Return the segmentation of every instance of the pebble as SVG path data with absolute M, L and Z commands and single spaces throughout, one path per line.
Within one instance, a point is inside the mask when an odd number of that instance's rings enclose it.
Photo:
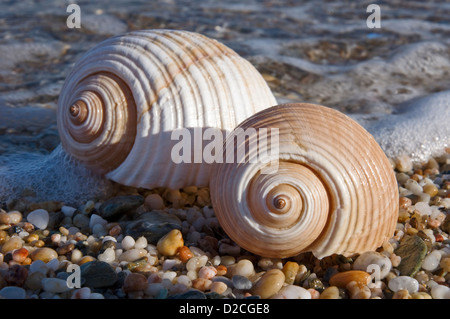
M 365 271 L 371 274 L 373 270 L 371 265 L 375 265 L 379 267 L 380 271 L 379 276 L 380 274 L 380 279 L 384 279 L 388 275 L 392 268 L 392 263 L 390 259 L 385 255 L 378 252 L 373 251 L 369 251 L 363 253 L 357 257 L 353 264 L 353 270 L 360 270 Z
M 44 209 L 36 209 L 28 214 L 26 217 L 28 222 L 32 223 L 36 228 L 41 229 L 46 229 L 48 225 L 49 221 L 49 213 Z
M 100 261 L 95 260 L 93 261 L 84 263 L 80 267 L 81 276 L 85 281 L 83 285 L 92 288 L 99 288 L 112 286 L 119 279 L 114 269 L 108 263 Z
M 147 239 L 143 236 L 141 236 L 135 241 L 134 248 L 141 249 L 147 248 L 148 244 L 148 243 Z
M 414 277 L 415 275 L 420 269 L 427 252 L 427 246 L 424 241 L 419 236 L 415 235 L 413 236 L 405 236 L 400 243 L 399 247 L 395 250 L 395 254 L 401 257 L 401 262 L 397 268 L 402 276 L 403 275 Z
M 319 299 L 341 299 L 339 292 L 339 288 L 336 286 L 329 286 L 321 293 Z
M 425 270 L 430 271 L 434 271 L 440 267 L 440 261 L 442 256 L 440 252 L 436 250 L 428 254 L 424 259 L 421 267 Z
M 29 253 L 27 249 L 25 248 L 20 248 L 15 250 L 14 249 L 12 256 L 14 261 L 20 263 L 24 262 L 26 258 L 27 258 Z
M 450 288 L 446 286 L 435 283 L 431 289 L 431 295 L 433 298 L 434 299 L 450 299 Z
M 242 259 L 235 264 L 228 267 L 229 276 L 232 277 L 236 275 L 239 275 L 247 278 L 255 274 L 255 271 L 253 263 L 250 260 L 246 259 Z
M 129 235 L 134 238 L 145 236 L 149 244 L 157 244 L 158 240 L 173 229 L 181 229 L 181 221 L 176 215 L 165 212 L 159 211 L 153 211 L 151 212 L 142 214 L 139 218 L 133 221 L 129 222 L 126 226 L 125 231 L 125 235 Z
M 178 251 L 179 256 L 180 260 L 184 263 L 188 262 L 188 260 L 194 256 L 191 250 L 186 246 L 182 246 Z
M 158 252 L 164 256 L 173 256 L 177 253 L 178 249 L 184 246 L 184 242 L 181 231 L 177 229 L 173 229 L 168 233 L 161 238 L 160 239 L 157 243 L 157 246 Z
M 90 216 L 89 223 L 89 228 L 92 229 L 93 229 L 95 225 L 99 225 L 103 226 L 103 227 L 107 225 L 108 221 L 103 218 L 99 215 L 95 214 L 93 214 Z
M 277 293 L 270 298 L 272 299 L 311 299 L 312 297 L 310 291 L 302 287 L 296 285 L 288 284 L 288 285 L 281 288 L 278 293 Z
M 89 226 L 90 221 L 89 217 L 83 214 L 79 213 L 80 214 L 76 214 L 73 218 L 73 225 L 81 229 L 82 229 Z
M 62 293 L 70 290 L 71 289 L 67 284 L 66 280 L 61 279 L 57 278 L 43 278 L 41 283 L 42 285 L 42 289 L 48 292 L 55 293 Z
M 26 292 L 23 288 L 14 286 L 9 286 L 2 288 L 0 291 L 0 298 L 11 299 L 25 299 L 26 297 Z
M 99 254 L 97 258 L 98 258 L 99 261 L 102 261 L 107 263 L 111 263 L 115 261 L 116 257 L 115 251 L 114 248 L 110 247 L 110 248 L 105 249 L 103 253 Z
M 413 165 L 412 161 L 410 157 L 406 155 L 403 155 L 396 158 L 395 161 L 396 166 L 395 167 L 398 171 L 402 172 L 406 172 L 405 173 L 410 171 L 413 169 Z
M 211 292 L 214 292 L 218 294 L 222 294 L 226 292 L 228 288 L 228 287 L 224 282 L 218 281 L 214 281 L 216 282 L 212 282 L 210 289 Z
M 147 209 L 152 210 L 159 210 L 164 208 L 165 207 L 163 198 L 158 194 L 151 194 L 145 197 L 144 205 L 145 205 Z
M 137 260 L 143 257 L 147 254 L 147 251 L 145 249 L 141 249 L 133 248 L 122 253 L 119 257 L 119 261 L 125 261 L 132 262 Z
M 75 213 L 77 209 L 69 206 L 62 206 L 61 208 L 61 212 L 63 213 L 65 217 L 72 217 L 74 213 Z
M 121 246 L 124 250 L 128 250 L 132 249 L 135 245 L 135 241 L 133 237 L 129 236 L 125 236 L 122 240 L 121 242 Z M 143 246 L 142 248 L 144 248 Z
M 105 219 L 109 221 L 113 221 L 130 212 L 134 210 L 140 206 L 144 203 L 144 198 L 139 195 L 128 195 L 126 196 L 119 196 L 109 199 L 102 204 L 99 209 L 100 215 Z
M 24 241 L 18 236 L 13 236 L 3 244 L 1 252 L 3 253 L 1 254 L 5 254 L 16 249 L 18 249 L 22 248 Z
M 58 257 L 58 253 L 53 249 L 48 247 L 43 247 L 37 249 L 32 252 L 31 251 L 30 257 L 33 261 L 40 260 L 46 263 L 53 259 L 54 259 Z
M 127 293 L 135 291 L 143 291 L 147 288 L 148 282 L 147 284 L 147 279 L 143 274 L 137 273 L 130 273 L 125 279 L 122 289 Z
M 285 263 L 282 270 L 285 276 L 285 282 L 288 284 L 292 284 L 294 283 L 298 272 L 300 268 L 299 264 L 295 262 L 291 261 L 289 261 Z
M 419 284 L 417 280 L 409 276 L 399 276 L 393 278 L 389 280 L 388 285 L 389 289 L 395 292 L 399 291 L 400 290 L 406 289 L 410 294 L 418 291 L 419 289 Z
M 202 266 L 198 272 L 198 277 L 201 278 L 208 279 L 212 279 L 217 273 L 217 269 L 213 266 Z
M 210 289 L 212 285 L 212 281 L 208 279 L 202 278 L 197 278 L 193 280 L 192 281 L 192 287 L 201 291 L 205 291 L 210 290 Z
M 370 274 L 364 271 L 358 270 L 348 270 L 350 271 L 341 272 L 337 273 L 330 278 L 329 282 L 331 286 L 336 286 L 342 288 L 346 288 L 346 287 L 349 283 L 353 281 L 357 283 L 359 285 L 365 285 L 369 282 L 370 278 Z
M 23 286 L 31 290 L 37 290 L 42 288 L 42 279 L 45 278 L 46 278 L 44 273 L 38 271 L 31 273 L 30 272 Z
M 285 281 L 285 277 L 282 271 L 278 269 L 269 270 L 256 282 L 250 292 L 254 295 L 259 295 L 263 299 L 268 299 L 277 293 L 278 293 L 282 286 Z
M 251 289 L 253 285 L 252 283 L 247 277 L 239 275 L 235 275 L 232 277 L 232 281 L 234 288 L 242 290 L 247 290 Z

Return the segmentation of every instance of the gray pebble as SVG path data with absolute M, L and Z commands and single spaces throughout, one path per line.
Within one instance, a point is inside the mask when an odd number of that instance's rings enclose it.
M 236 289 L 247 290 L 252 288 L 252 282 L 247 278 L 243 276 L 239 275 L 234 275 L 232 278 L 232 280 L 233 284 Z

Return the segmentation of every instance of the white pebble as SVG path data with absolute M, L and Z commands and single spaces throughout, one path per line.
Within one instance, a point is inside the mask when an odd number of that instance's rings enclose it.
M 140 258 L 141 258 L 147 254 L 147 251 L 144 249 L 138 249 L 134 248 L 123 252 L 120 256 L 119 259 L 119 261 L 127 261 L 129 262 L 134 261 Z
M 122 239 L 121 246 L 124 250 L 128 250 L 132 249 L 135 245 L 135 240 L 130 236 L 126 236 Z
M 108 236 L 110 235 L 106 236 L 102 239 L 102 244 L 106 242 L 106 241 L 110 241 L 117 242 L 116 238 L 112 236 Z
M 170 270 L 179 265 L 182 264 L 181 260 L 177 259 L 167 259 L 163 261 L 162 269 L 165 271 Z
M 69 206 L 64 206 L 61 208 L 61 212 L 65 215 L 64 216 L 68 217 L 72 217 L 74 213 L 76 210 L 77 209 Z
M 433 298 L 434 299 L 450 299 L 450 288 L 446 286 L 442 285 L 440 285 L 436 283 L 432 288 L 431 291 L 431 295 Z
M 186 264 L 186 268 L 188 272 L 191 271 L 197 272 L 201 267 L 205 266 L 208 260 L 208 257 L 206 256 L 202 256 L 200 257 L 194 257 L 190 258 Z
M 114 248 L 110 247 L 106 249 L 105 250 L 102 254 L 99 254 L 98 256 L 98 260 L 108 263 L 112 263 L 115 260 L 116 256 Z
M 426 256 L 422 264 L 422 268 L 425 270 L 429 271 L 433 271 L 437 269 L 438 269 L 442 255 L 441 254 L 439 251 L 435 250 Z
M 311 293 L 306 289 L 302 287 L 295 285 L 293 285 L 289 284 L 289 285 L 282 287 L 278 293 L 271 297 L 271 299 L 311 299 Z
M 430 206 L 429 206 L 428 202 L 424 202 L 420 201 L 422 202 L 417 202 L 414 207 L 422 215 L 430 215 L 432 211 Z
M 140 248 L 142 249 L 147 248 L 148 243 L 147 239 L 143 236 L 139 237 L 135 242 L 134 247 L 139 249 Z
M 4 298 L 5 299 L 25 299 L 26 297 L 26 292 L 23 288 L 14 286 L 9 286 L 2 288 L 0 291 L 0 299 Z
M 182 275 L 178 277 L 177 278 L 177 283 L 185 285 L 186 287 L 190 287 L 192 286 L 192 282 L 190 278 L 186 275 Z
M 357 257 L 353 265 L 353 270 L 360 270 L 372 273 L 374 268 L 378 266 L 380 270 L 380 279 L 384 279 L 389 273 L 392 267 L 392 263 L 390 259 L 386 256 L 378 252 L 369 251 L 363 253 Z
M 27 215 L 27 221 L 34 225 L 36 228 L 41 229 L 46 229 L 48 225 L 49 219 L 49 214 L 46 210 L 42 209 L 38 209 L 31 212 Z
M 243 276 L 249 278 L 247 277 L 253 276 L 255 272 L 253 264 L 250 260 L 246 259 L 242 259 L 237 263 L 229 267 L 230 272 L 232 276 L 238 275 Z
M 55 293 L 60 293 L 68 291 L 71 289 L 67 284 L 66 280 L 61 279 L 57 278 L 43 278 L 41 282 L 43 288 L 46 292 Z
M 400 276 L 390 279 L 388 285 L 389 289 L 395 292 L 404 289 L 408 290 L 409 293 L 413 293 L 418 291 L 419 289 L 419 284 L 417 280 L 409 276 Z
M 170 280 L 171 284 L 176 277 L 177 275 L 178 274 L 174 271 L 165 271 L 162 275 L 162 277 L 161 275 L 162 280 L 166 279 Z
M 422 194 L 423 193 L 423 189 L 422 188 L 416 181 L 412 179 L 408 179 L 405 184 L 405 188 L 406 188 L 412 192 L 413 194 L 418 196 Z

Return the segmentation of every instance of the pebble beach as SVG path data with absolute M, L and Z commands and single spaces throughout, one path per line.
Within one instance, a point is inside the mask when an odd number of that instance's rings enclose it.
M 357 5 L 342 1 L 328 2 L 253 1 L 243 4 L 238 1 L 221 4 L 214 1 L 163 1 L 149 5 L 145 1 L 82 3 L 81 29 L 68 29 L 66 5 L 52 0 L 43 8 L 35 2 L 0 3 L 0 146 L 0 299 L 401 299 L 450 299 L 450 105 L 450 48 L 448 19 L 450 8 L 445 2 L 396 4 L 383 4 L 381 29 L 366 29 L 368 0 Z M 128 31 L 152 28 L 170 28 L 196 31 L 221 41 L 249 60 L 262 74 L 279 102 L 306 102 L 322 104 L 346 113 L 372 133 L 389 158 L 398 182 L 399 208 L 396 231 L 377 250 L 346 256 L 335 254 L 319 260 L 308 252 L 287 259 L 265 258 L 242 249 L 225 234 L 215 215 L 208 188 L 192 186 L 181 189 L 143 189 L 124 186 L 91 175 L 61 152 L 56 124 L 57 99 L 64 80 L 74 63 L 89 49 L 105 39 Z
M 55 201 L 36 203 L 16 201 L 0 210 L 0 298 L 29 299 L 229 299 L 257 298 L 262 299 L 450 299 L 450 150 L 440 157 L 431 159 L 423 165 L 415 165 L 407 156 L 391 161 L 396 173 L 400 195 L 398 222 L 394 235 L 377 250 L 349 256 L 334 255 L 318 260 L 310 252 L 286 259 L 260 257 L 243 250 L 229 239 L 220 227 L 211 206 L 208 188 L 187 187 L 180 190 L 162 189 L 147 190 L 118 186 L 116 195 L 102 202 L 87 201 L 79 207 L 71 207 Z M 367 267 L 372 264 L 379 265 L 380 273 L 372 277 Z M 75 267 L 79 270 L 79 281 L 73 276 Z

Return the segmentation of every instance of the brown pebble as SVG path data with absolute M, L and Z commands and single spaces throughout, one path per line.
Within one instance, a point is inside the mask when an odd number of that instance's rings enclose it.
M 193 257 L 193 254 L 191 250 L 187 246 L 183 246 L 178 249 L 178 253 L 180 260 L 184 263 L 186 263 L 189 259 Z
M 80 261 L 77 263 L 80 265 L 96 260 L 96 258 L 92 256 L 86 256 L 82 257 Z
M 53 259 L 57 258 L 58 256 L 57 252 L 53 249 L 48 247 L 44 247 L 36 249 L 32 253 L 31 251 L 30 257 L 33 261 L 40 260 L 44 261 L 46 263 Z
M 216 267 L 217 269 L 217 276 L 225 276 L 227 273 L 227 267 L 223 265 L 220 265 Z
M 19 263 L 22 263 L 27 257 L 29 253 L 27 249 L 25 248 L 22 248 L 14 250 L 12 254 L 13 260 Z
M 412 202 L 410 198 L 406 197 L 400 197 L 399 200 L 399 207 L 405 209 L 409 208 L 412 204 Z
M 4 277 L 6 282 L 11 286 L 15 286 L 22 287 L 28 275 L 28 270 L 24 266 L 18 265 L 17 264 L 10 267 L 5 277 Z
M 350 271 L 340 272 L 334 275 L 330 278 L 329 282 L 331 286 L 336 286 L 341 288 L 345 288 L 350 281 L 355 281 L 356 283 L 361 285 L 365 285 L 369 282 L 370 278 L 370 274 L 364 271 L 356 270 L 348 270 Z
M 192 281 L 192 287 L 201 291 L 205 291 L 210 290 L 212 283 L 212 281 L 208 279 L 202 278 L 197 278 Z
M 430 197 L 433 197 L 437 195 L 439 190 L 438 189 L 435 185 L 431 184 L 427 184 L 423 186 L 423 190 L 425 193 L 430 195 Z
M 8 224 L 10 223 L 10 219 L 9 215 L 5 212 L 0 212 L 0 224 Z
M 146 289 L 148 284 L 147 283 L 147 279 L 143 274 L 137 273 L 131 273 L 124 279 L 123 290 L 126 294 L 127 293 L 135 291 L 142 291 Z
M 16 249 L 17 249 L 21 248 L 23 244 L 23 240 L 19 237 L 17 236 L 13 236 L 3 244 L 1 253 L 5 254 Z
M 184 242 L 181 231 L 177 229 L 173 229 L 168 233 L 158 240 L 157 245 L 157 249 L 160 254 L 164 256 L 173 256 L 177 253 L 178 249 L 184 246 Z
M 210 288 L 211 292 L 216 292 L 214 293 L 220 294 L 224 293 L 226 291 L 228 287 L 224 282 L 217 281 L 212 283 Z
M 75 247 L 76 246 L 72 243 L 67 243 L 57 248 L 56 250 L 59 255 L 64 255 L 68 253 L 74 249 Z
M 263 299 L 267 299 L 271 297 L 277 293 L 281 288 L 285 281 L 285 277 L 282 271 L 278 269 L 271 269 L 266 272 L 254 285 L 250 292 L 254 295 L 259 295 Z

